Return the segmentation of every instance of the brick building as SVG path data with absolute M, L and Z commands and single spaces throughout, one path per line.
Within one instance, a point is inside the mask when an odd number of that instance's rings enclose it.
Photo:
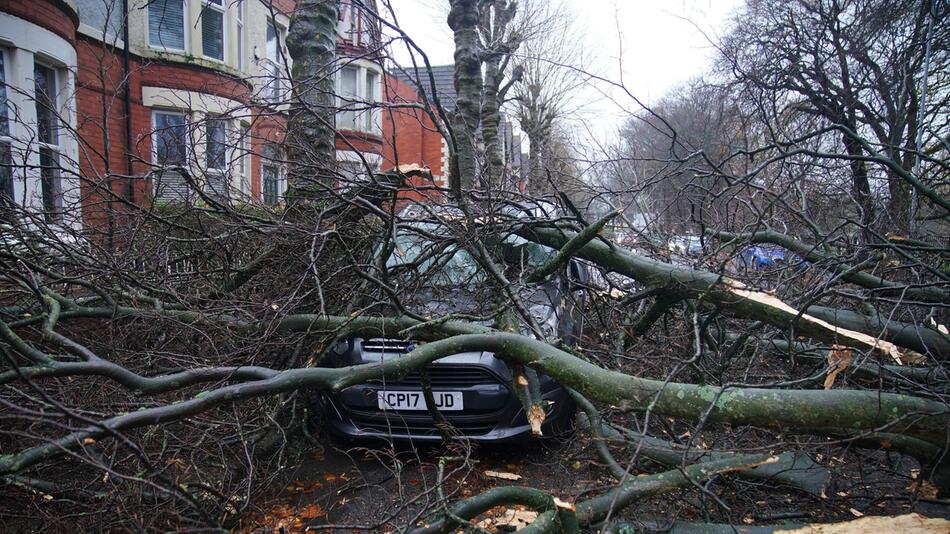
M 455 112 L 457 97 L 454 84 L 454 65 L 440 65 L 425 71 L 395 69 L 386 75 L 384 88 L 389 111 L 383 125 L 383 135 L 386 142 L 383 153 L 383 167 L 388 168 L 404 164 L 417 164 L 430 169 L 436 185 L 447 187 L 447 178 L 449 170 L 448 149 L 445 139 L 429 115 L 419 108 L 430 109 L 434 113 L 436 99 L 448 116 Z M 528 158 L 522 152 L 522 143 L 510 120 L 503 115 L 499 130 L 500 149 L 506 166 L 506 173 L 512 180 L 511 187 L 516 187 L 524 192 L 522 178 Z M 407 194 L 407 198 L 421 198 L 429 195 L 424 186 L 432 184 L 415 183 L 422 189 Z
M 280 150 L 286 127 L 289 57 L 284 44 L 295 0 L 0 0 L 0 108 L 6 112 L 0 116 L 0 194 L 26 211 L 64 225 L 104 228 L 117 224 L 113 217 L 125 204 L 146 205 L 153 201 L 192 200 L 195 191 L 214 201 L 280 203 L 286 188 L 285 159 Z M 339 111 L 337 115 L 337 154 L 343 170 L 365 161 L 377 168 L 383 163 L 383 122 L 380 110 L 367 105 L 382 99 L 383 68 L 375 53 L 379 46 L 379 27 L 373 16 L 349 0 L 341 0 L 336 78 Z

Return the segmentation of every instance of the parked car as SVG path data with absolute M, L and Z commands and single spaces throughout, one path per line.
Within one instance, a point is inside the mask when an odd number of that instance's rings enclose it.
M 776 245 L 765 244 L 746 247 L 739 255 L 741 261 L 745 268 L 755 270 L 761 270 L 784 266 L 804 266 L 805 262 L 802 258 L 795 254 L 788 252 L 783 248 Z
M 437 409 L 462 437 L 481 442 L 499 442 L 529 436 L 530 429 L 520 401 L 514 394 L 510 367 L 490 352 L 476 351 L 449 355 L 430 364 L 427 371 Z M 406 305 L 417 312 L 433 318 L 453 313 L 479 314 L 491 307 L 490 288 L 483 270 L 468 252 L 449 241 L 436 242 L 431 237 L 447 234 L 434 222 L 412 222 L 398 228 L 387 266 L 398 280 L 401 271 L 408 271 L 407 281 L 423 281 L 411 292 L 415 297 Z M 322 395 L 328 427 L 333 433 L 349 438 L 376 438 L 398 441 L 435 441 L 441 439 L 426 406 L 420 373 L 414 372 L 397 381 L 376 381 L 351 387 L 334 395 Z M 569 276 L 555 276 L 540 284 L 525 289 L 520 296 L 546 337 L 559 338 L 572 345 L 581 334 L 570 284 L 583 281 L 585 274 L 580 263 L 572 262 Z M 325 364 L 334 367 L 378 362 L 400 357 L 414 349 L 418 342 L 410 339 L 349 337 L 332 348 Z M 540 374 L 539 383 L 547 414 L 541 431 L 546 435 L 556 434 L 570 427 L 575 408 L 565 389 L 548 376 Z M 504 266 L 511 276 L 526 272 L 551 258 L 556 251 L 510 234 L 502 240 Z
M 667 246 L 670 252 L 684 256 L 700 256 L 703 252 L 703 247 L 701 238 L 697 236 L 687 235 L 675 235 L 670 237 Z

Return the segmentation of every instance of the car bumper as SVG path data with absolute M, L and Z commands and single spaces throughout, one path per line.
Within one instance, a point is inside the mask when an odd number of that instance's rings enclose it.
M 428 412 L 416 412 L 381 410 L 376 407 L 375 391 L 382 388 L 378 385 L 363 385 L 350 388 L 336 395 L 324 395 L 323 400 L 329 431 L 346 439 L 425 442 L 439 442 L 442 438 Z M 440 412 L 453 428 L 452 434 L 477 442 L 503 442 L 521 439 L 532 433 L 520 402 L 506 385 L 496 384 L 494 390 L 483 385 L 452 389 L 462 391 L 468 406 L 477 405 L 477 409 L 468 409 L 458 412 Z M 570 428 L 574 412 L 574 405 L 566 390 L 548 379 L 542 386 L 542 395 L 547 415 L 542 427 L 542 435 L 556 435 Z M 469 401 L 480 397 L 480 404 Z M 394 384 L 388 390 L 400 388 Z

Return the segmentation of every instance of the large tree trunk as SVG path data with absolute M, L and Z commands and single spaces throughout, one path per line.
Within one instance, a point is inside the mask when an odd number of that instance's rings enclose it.
M 451 0 L 451 7 L 448 19 L 449 27 L 454 31 L 455 51 L 455 68 L 454 83 L 457 95 L 456 108 L 452 121 L 455 144 L 450 176 L 450 186 L 453 196 L 461 198 L 463 190 L 472 188 L 478 173 L 476 134 L 479 127 L 481 115 L 481 91 L 482 83 L 481 62 L 479 56 L 479 40 L 477 31 L 478 15 L 476 0 Z
M 860 208 L 861 212 L 860 217 L 861 223 L 864 228 L 868 228 L 874 219 L 874 206 L 870 188 L 866 162 L 859 158 L 864 154 L 861 145 L 853 138 L 845 134 L 843 137 L 843 141 L 847 154 L 853 158 L 850 163 L 850 167 L 852 176 L 852 193 Z M 864 231 L 866 236 L 867 230 Z
M 333 65 L 336 57 L 336 30 L 338 18 L 338 0 L 300 0 L 292 18 L 287 41 L 288 49 L 293 60 L 293 107 L 287 132 L 287 142 L 290 153 L 289 185 L 296 195 L 307 196 L 328 186 L 332 181 L 332 172 L 335 162 L 335 89 Z

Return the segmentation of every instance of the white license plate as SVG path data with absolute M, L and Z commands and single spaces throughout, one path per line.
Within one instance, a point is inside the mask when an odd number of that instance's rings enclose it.
M 384 410 L 416 410 L 423 411 L 427 409 L 423 391 L 377 391 L 378 408 Z M 433 392 L 436 408 L 441 411 L 458 411 L 463 410 L 463 397 L 462 392 Z

